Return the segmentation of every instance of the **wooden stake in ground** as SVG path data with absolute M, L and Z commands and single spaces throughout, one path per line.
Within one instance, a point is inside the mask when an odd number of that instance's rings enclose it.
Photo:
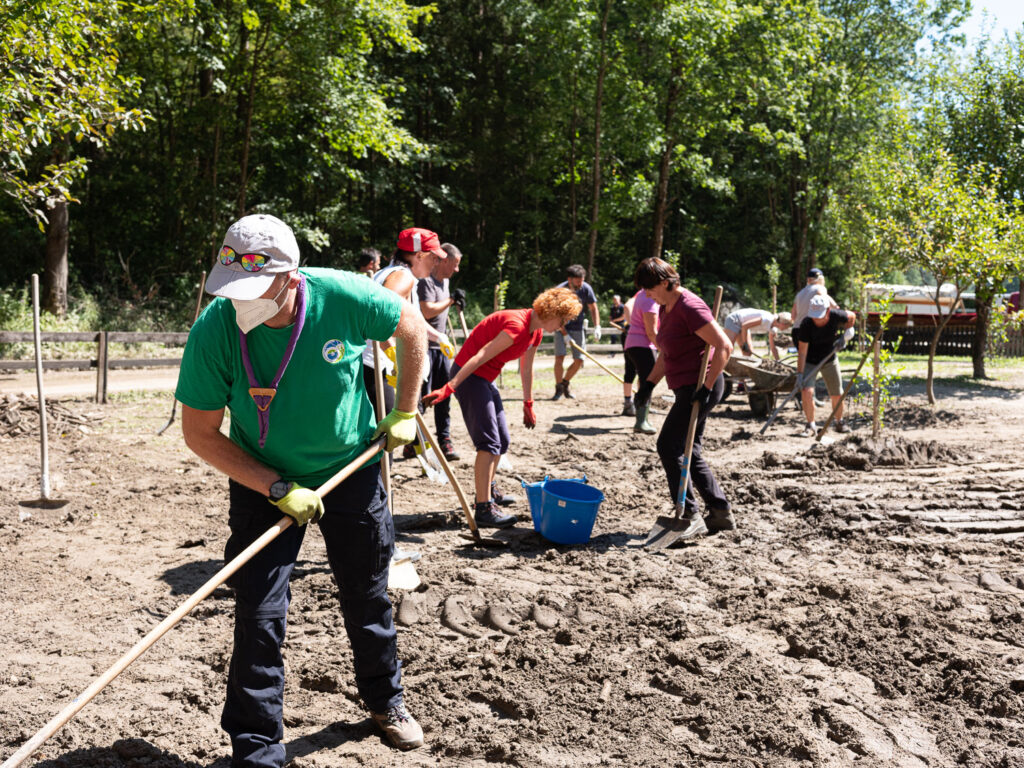
M 880 339 L 876 339 L 873 346 L 874 355 L 873 378 L 873 415 L 872 438 L 877 439 L 880 429 L 880 402 L 881 398 L 880 387 Z
M 846 388 L 843 392 L 839 400 L 834 407 L 823 427 L 819 430 L 815 437 L 815 442 L 820 442 L 834 419 L 837 411 L 842 405 L 852 388 L 855 381 L 868 357 L 871 353 L 875 344 L 879 341 L 885 328 L 880 328 L 874 339 L 862 357 Z
M 292 517 L 285 515 L 275 524 L 226 565 L 177 609 L 152 630 L 106 671 L 72 701 L 0 766 L 0 768 L 16 768 L 64 725 L 135 660 L 181 620 L 198 604 L 294 522 Z M 387 438 L 382 435 L 357 457 L 317 489 L 316 493 L 322 498 L 382 450 Z

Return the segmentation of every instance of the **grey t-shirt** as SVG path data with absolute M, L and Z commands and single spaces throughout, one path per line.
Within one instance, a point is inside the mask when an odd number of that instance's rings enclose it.
M 417 292 L 419 301 L 434 302 L 445 301 L 450 297 L 449 288 L 449 279 L 439 280 L 431 275 L 418 281 Z M 447 321 L 449 309 L 446 308 L 435 317 L 426 319 L 427 323 L 440 333 L 447 334 Z M 440 345 L 432 340 L 428 343 L 430 348 L 438 349 Z
M 582 305 L 583 311 L 575 318 L 565 324 L 566 330 L 576 331 L 583 329 L 587 306 L 593 304 L 597 303 L 596 295 L 588 282 L 584 281 L 579 289 L 575 291 Z M 567 281 L 558 285 L 559 288 L 570 288 Z

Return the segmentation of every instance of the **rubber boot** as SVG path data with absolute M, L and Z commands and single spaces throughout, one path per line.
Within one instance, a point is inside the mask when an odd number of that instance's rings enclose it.
M 651 425 L 648 419 L 649 410 L 650 406 L 649 405 L 640 406 L 636 408 L 636 419 L 633 432 L 651 435 L 656 433 L 656 429 Z
M 727 510 L 711 509 L 708 516 L 704 519 L 707 529 L 712 532 L 727 531 L 731 531 L 736 529 L 736 522 L 731 510 Z

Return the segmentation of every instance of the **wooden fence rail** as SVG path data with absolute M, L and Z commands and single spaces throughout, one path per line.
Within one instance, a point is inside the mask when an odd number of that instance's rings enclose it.
M 42 363 L 43 370 L 66 369 L 88 370 L 93 368 L 97 370 L 96 403 L 107 403 L 108 370 L 144 367 L 171 367 L 180 365 L 180 358 L 153 358 L 109 359 L 109 343 L 153 343 L 182 346 L 187 342 L 188 332 L 144 332 L 92 331 L 87 332 L 44 332 L 40 334 L 40 342 L 57 343 L 83 342 L 96 344 L 96 358 L 89 360 L 47 360 Z M 31 332 L 0 331 L 0 344 L 33 343 L 35 335 Z M 35 370 L 35 360 L 0 360 L 0 370 Z

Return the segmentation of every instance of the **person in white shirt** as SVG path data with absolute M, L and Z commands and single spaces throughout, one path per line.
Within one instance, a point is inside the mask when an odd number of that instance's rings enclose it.
M 723 327 L 728 339 L 734 344 L 734 349 L 739 348 L 746 355 L 752 354 L 749 337 L 753 334 L 767 334 L 770 353 L 775 360 L 779 360 L 779 354 L 775 342 L 773 330 L 777 328 L 784 331 L 792 327 L 792 317 L 790 313 L 786 312 L 775 314 L 766 311 L 753 308 L 747 308 L 734 311 L 726 317 Z

